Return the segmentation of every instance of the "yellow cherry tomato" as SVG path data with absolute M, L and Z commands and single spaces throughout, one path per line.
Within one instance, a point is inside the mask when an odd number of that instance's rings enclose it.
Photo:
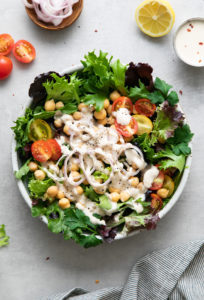
M 37 119 L 32 121 L 29 127 L 29 138 L 31 141 L 44 140 L 51 139 L 52 137 L 52 130 L 49 124 L 45 121 L 41 119 Z
M 147 117 L 146 116 L 137 114 L 138 115 L 133 115 L 133 116 L 137 122 L 138 126 L 138 128 L 137 135 L 141 135 L 145 133 L 149 134 L 152 131 L 153 127 L 152 121 Z
M 164 180 L 162 188 L 165 188 L 169 191 L 168 196 L 169 197 L 173 194 L 175 186 L 174 182 L 170 176 L 166 175 L 164 176 Z

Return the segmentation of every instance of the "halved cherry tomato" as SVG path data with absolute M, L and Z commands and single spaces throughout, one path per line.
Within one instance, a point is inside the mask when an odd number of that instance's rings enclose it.
M 153 190 L 157 190 L 161 188 L 162 188 L 164 180 L 164 172 L 160 170 L 159 174 L 154 180 L 152 185 L 150 189 Z
M 122 125 L 118 123 L 117 122 L 115 119 L 115 126 L 118 132 L 125 137 L 130 137 L 137 133 L 138 127 L 136 120 L 132 117 L 130 123 L 127 125 Z
M 36 53 L 35 49 L 32 44 L 27 41 L 23 40 L 18 40 L 20 41 L 16 42 L 13 48 L 13 53 L 16 59 L 23 63 L 28 63 L 32 62 L 35 58 L 36 57 Z
M 131 99 L 127 97 L 123 96 L 122 96 L 118 98 L 113 102 L 112 109 L 112 111 L 116 111 L 120 109 L 121 108 L 127 108 L 131 114 L 133 111 L 133 105 Z
M 8 34 L 0 34 L 0 55 L 5 55 L 9 54 L 12 49 L 13 45 L 14 45 L 14 41 L 12 37 Z
M 163 188 L 165 188 L 169 191 L 168 196 L 169 197 L 173 194 L 175 186 L 174 182 L 170 176 L 166 175 L 164 177 Z
M 10 58 L 9 58 L 5 56 L 0 55 L 0 80 L 6 79 L 10 74 L 13 68 L 13 64 Z
M 32 141 L 43 140 L 47 140 L 52 138 L 52 132 L 51 128 L 47 122 L 41 119 L 37 119 L 32 121 L 29 127 L 29 133 L 28 135 L 30 140 Z
M 152 131 L 153 127 L 152 121 L 147 117 L 146 116 L 137 114 L 133 116 L 137 122 L 138 126 L 138 128 L 137 135 L 141 135 L 145 133 L 149 134 Z
M 142 115 L 144 115 L 148 117 L 151 117 L 154 113 L 156 109 L 156 105 L 152 103 L 151 103 L 149 99 L 140 99 L 138 100 L 137 100 L 135 104 L 135 108 L 138 113 Z
M 163 202 L 161 198 L 156 194 L 152 193 L 151 196 L 151 207 L 155 212 L 161 210 L 162 206 L 163 206 Z
M 60 145 L 58 143 L 55 139 L 50 139 L 46 141 L 50 148 L 51 148 L 52 154 L 51 158 L 50 159 L 55 161 L 59 159 L 60 158 L 62 154 Z
M 51 157 L 52 155 L 52 150 L 48 143 L 46 141 L 40 140 L 34 142 L 31 147 L 31 151 L 34 158 L 36 160 L 40 162 L 44 162 L 48 161 Z

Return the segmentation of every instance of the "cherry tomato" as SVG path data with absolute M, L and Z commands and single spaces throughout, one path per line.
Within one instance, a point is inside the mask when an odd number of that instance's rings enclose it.
M 118 98 L 113 102 L 112 109 L 112 111 L 116 111 L 120 109 L 121 108 L 127 108 L 130 112 L 131 114 L 133 111 L 133 105 L 131 99 L 127 97 L 123 96 Z
M 156 194 L 152 193 L 151 196 L 151 207 L 154 211 L 158 211 L 161 210 L 162 206 L 163 206 L 163 202 L 161 198 Z
M 55 139 L 50 139 L 46 141 L 50 148 L 51 148 L 52 154 L 51 158 L 50 159 L 55 161 L 59 159 L 60 158 L 62 154 L 60 145 L 58 143 Z
M 18 40 L 20 41 L 16 42 L 13 48 L 13 53 L 16 59 L 23 63 L 28 63 L 32 62 L 35 58 L 36 57 L 36 53 L 35 49 L 32 44 L 27 41 L 23 40 Z
M 146 116 L 137 114 L 133 116 L 137 122 L 138 126 L 138 128 L 137 135 L 141 135 L 145 133 L 149 134 L 152 131 L 153 127 L 152 121 L 147 117 Z
M 170 176 L 166 175 L 164 177 L 163 188 L 165 188 L 169 191 L 168 196 L 169 197 L 173 194 L 175 186 L 174 182 Z
M 37 119 L 32 121 L 29 127 L 29 135 L 28 135 L 30 140 L 32 141 L 43 140 L 47 140 L 52 138 L 52 132 L 51 128 L 47 122 L 41 119 Z
M 154 180 L 152 185 L 150 189 L 153 190 L 157 190 L 161 188 L 162 188 L 164 180 L 164 172 L 160 170 L 159 174 Z
M 42 140 L 39 140 L 34 142 L 31 147 L 31 151 L 34 158 L 36 160 L 40 162 L 45 162 L 49 160 L 51 158 L 52 154 L 52 150 L 47 142 Z
M 130 137 L 137 133 L 138 127 L 136 120 L 132 117 L 130 123 L 127 125 L 122 125 L 118 123 L 117 122 L 115 119 L 115 126 L 118 132 L 125 137 Z
M 10 58 L 9 58 L 5 56 L 0 55 L 0 80 L 6 79 L 10 74 L 13 68 L 13 64 Z
M 152 103 L 151 103 L 149 99 L 140 99 L 138 100 L 137 100 L 135 104 L 135 108 L 138 113 L 142 115 L 145 115 L 147 117 L 151 117 L 154 113 L 156 109 L 156 105 Z
M 0 55 L 6 55 L 10 53 L 14 44 L 14 41 L 12 37 L 8 34 L 0 34 Z

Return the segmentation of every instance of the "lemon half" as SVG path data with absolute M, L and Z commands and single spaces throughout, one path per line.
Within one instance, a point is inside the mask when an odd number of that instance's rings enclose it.
M 175 19 L 175 14 L 173 9 L 169 3 L 170 2 L 168 2 L 164 0 L 146 0 L 140 4 L 137 8 L 135 14 L 135 18 L 138 25 L 141 30 L 146 34 L 152 37 L 160 37 L 165 35 L 169 33 L 173 26 Z

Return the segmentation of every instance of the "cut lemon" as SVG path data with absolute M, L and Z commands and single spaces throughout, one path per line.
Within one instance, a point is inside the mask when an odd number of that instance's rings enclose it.
M 167 1 L 163 0 L 146 0 L 140 4 L 137 8 L 135 13 L 135 17 L 137 24 L 142 31 L 146 34 L 152 37 L 160 37 L 165 35 L 169 33 L 173 26 L 175 19 L 175 14 L 173 9 L 169 3 Z
M 138 115 L 133 115 L 133 116 L 137 122 L 138 126 L 138 128 L 137 135 L 141 135 L 145 133 L 149 134 L 152 131 L 153 127 L 152 121 L 147 117 L 146 116 L 137 114 Z

